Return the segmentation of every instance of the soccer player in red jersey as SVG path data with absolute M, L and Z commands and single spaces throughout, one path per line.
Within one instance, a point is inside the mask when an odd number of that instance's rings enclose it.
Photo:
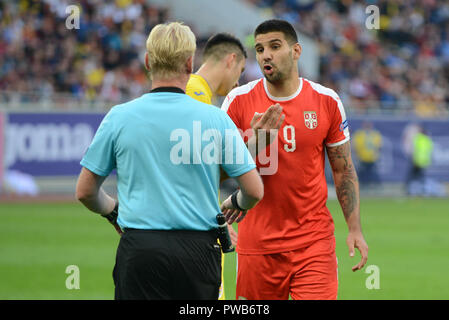
M 326 205 L 328 195 L 325 177 L 325 150 L 330 161 L 337 194 L 349 231 L 347 241 L 350 257 L 354 256 L 354 247 L 360 251 L 361 261 L 351 269 L 360 270 L 367 263 L 368 247 L 361 230 L 358 179 L 351 157 L 348 126 L 342 102 L 333 90 L 299 76 L 297 65 L 302 50 L 295 31 L 288 22 L 281 20 L 269 20 L 260 24 L 255 31 L 256 58 L 265 77 L 233 89 L 224 100 L 222 107 L 242 132 L 254 132 L 258 129 L 279 129 L 274 143 L 267 142 L 267 148 L 262 152 L 263 148 L 258 149 L 257 162 L 260 172 L 270 166 L 277 169 L 264 175 L 265 197 L 250 211 L 239 225 L 237 249 L 238 253 L 237 298 L 252 299 L 288 299 L 289 295 L 294 299 L 336 299 L 338 286 L 337 265 L 333 219 Z M 268 165 L 260 160 L 261 154 L 274 152 L 278 155 Z M 250 137 L 244 136 L 248 146 L 258 141 L 258 135 L 254 134 Z

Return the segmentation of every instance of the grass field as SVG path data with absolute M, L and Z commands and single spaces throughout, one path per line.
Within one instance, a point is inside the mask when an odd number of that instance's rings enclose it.
M 114 264 L 115 252 L 119 239 L 112 227 L 107 222 L 76 203 L 43 204 L 39 203 L 0 204 L 0 299 L 113 299 L 112 269 Z M 376 265 L 380 272 L 380 289 L 367 289 L 365 283 L 370 274 L 365 273 L 366 269 L 354 273 L 350 270 L 360 257 L 349 258 L 346 242 L 347 229 L 337 201 L 329 201 L 328 206 L 333 214 L 336 226 L 337 252 L 339 264 L 339 299 L 449 299 L 449 199 L 367 199 L 362 201 L 362 219 L 365 236 L 370 248 L 368 265 Z M 225 269 L 225 288 L 228 300 L 235 297 L 235 254 L 227 254 Z M 66 267 L 74 264 L 80 269 L 80 289 L 67 290 L 66 285 Z

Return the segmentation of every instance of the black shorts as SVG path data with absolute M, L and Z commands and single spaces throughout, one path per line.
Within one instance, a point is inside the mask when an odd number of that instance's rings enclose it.
M 221 249 L 217 242 L 217 235 L 214 231 L 148 230 L 126 229 L 122 236 L 117 250 L 116 261 L 113 273 L 116 300 L 129 299 L 151 299 L 164 300 L 173 299 L 177 300 L 192 299 L 218 299 L 221 276 Z

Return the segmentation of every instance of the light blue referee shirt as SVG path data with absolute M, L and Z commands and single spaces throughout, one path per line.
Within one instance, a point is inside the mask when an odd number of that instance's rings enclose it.
M 113 169 L 117 169 L 117 183 L 119 206 L 118 224 L 123 228 L 166 230 L 209 230 L 217 227 L 216 216 L 220 211 L 218 200 L 220 165 L 230 177 L 239 176 L 255 168 L 255 164 L 236 127 L 226 113 L 219 109 L 195 100 L 176 88 L 159 88 L 134 100 L 114 107 L 110 110 L 101 123 L 90 146 L 83 157 L 81 165 L 99 176 L 108 176 Z

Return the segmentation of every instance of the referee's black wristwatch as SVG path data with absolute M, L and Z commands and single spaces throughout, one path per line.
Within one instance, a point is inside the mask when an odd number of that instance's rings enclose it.
M 248 209 L 244 209 L 239 206 L 237 199 L 237 195 L 240 190 L 238 189 L 232 193 L 231 197 L 231 201 L 234 208 L 240 210 L 240 211 L 244 211 Z
M 113 225 L 117 223 L 118 213 L 118 202 L 116 202 L 116 204 L 112 212 L 108 214 L 104 215 L 101 216 L 105 218 Z

